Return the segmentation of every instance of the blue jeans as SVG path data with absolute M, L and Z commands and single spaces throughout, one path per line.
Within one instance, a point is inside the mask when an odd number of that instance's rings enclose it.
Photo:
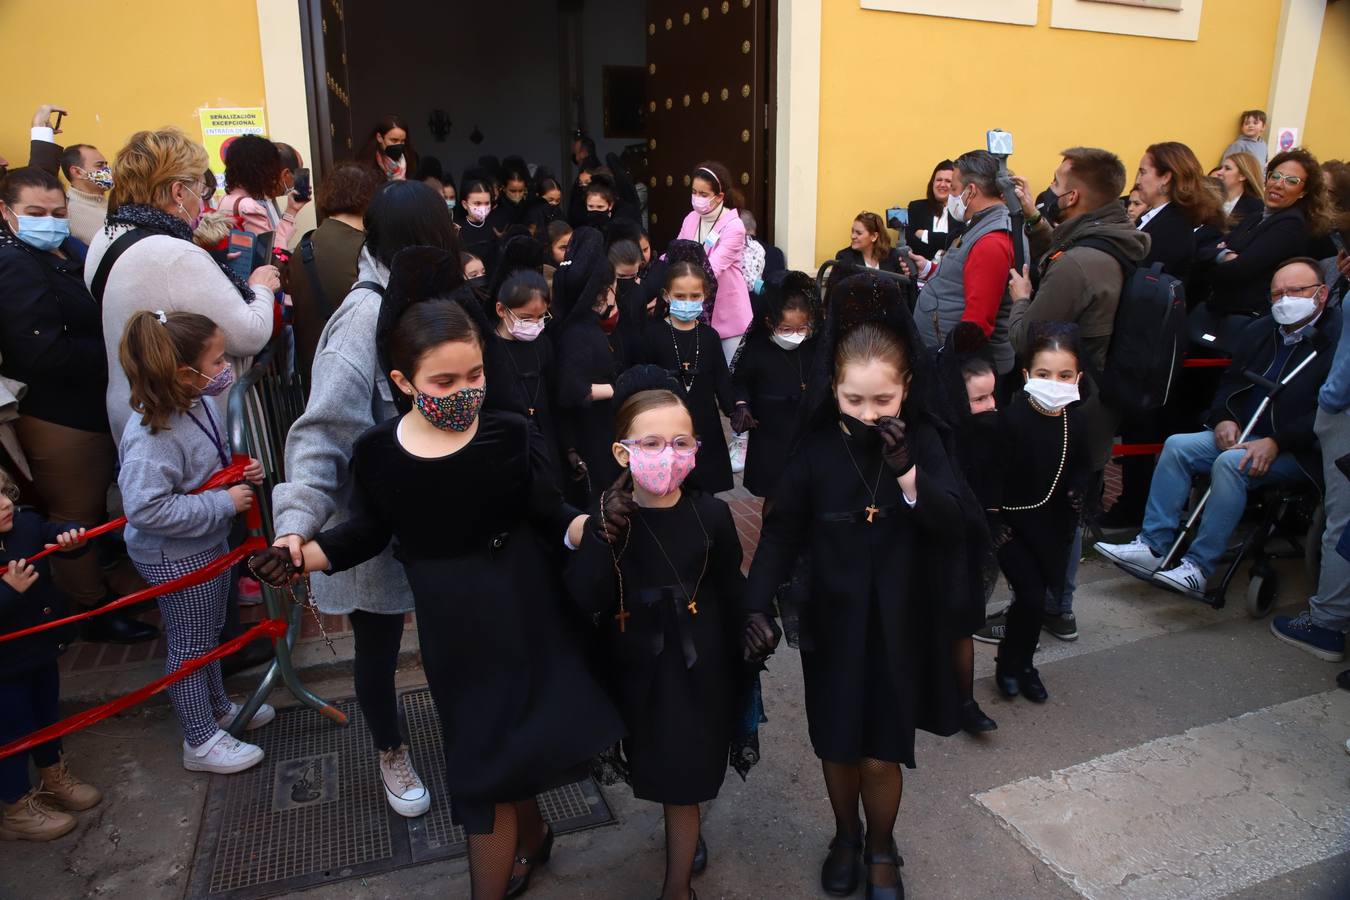
M 1320 409 L 1316 413 L 1315 428 L 1323 455 L 1323 473 L 1326 486 L 1325 499 L 1326 524 L 1322 541 L 1322 555 L 1317 594 L 1308 599 L 1312 622 L 1321 627 L 1342 632 L 1350 631 L 1350 563 L 1337 552 L 1336 547 L 1342 534 L 1350 523 L 1350 483 L 1335 465 L 1336 459 L 1350 452 L 1350 414 L 1344 412 L 1332 414 Z
M 1210 430 L 1197 433 L 1173 435 L 1167 439 L 1153 475 L 1140 539 L 1158 554 L 1166 554 L 1177 535 L 1190 492 L 1192 476 L 1208 472 L 1211 476 L 1211 492 L 1194 539 L 1185 556 L 1207 577 L 1213 572 L 1245 510 L 1248 490 L 1253 487 L 1294 483 L 1307 478 L 1291 453 L 1280 453 L 1263 476 L 1253 477 L 1237 468 L 1246 451 L 1236 449 L 1220 452 Z
M 1047 590 L 1045 609 L 1046 615 L 1058 615 L 1071 614 L 1073 610 L 1073 601 L 1076 588 L 1076 578 L 1082 552 L 1083 529 L 1081 525 L 1075 529 L 1070 549 L 1063 589 L 1057 596 L 1053 590 Z

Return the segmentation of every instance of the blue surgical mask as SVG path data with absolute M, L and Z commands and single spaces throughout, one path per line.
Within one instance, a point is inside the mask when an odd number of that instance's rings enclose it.
M 674 299 L 669 301 L 669 312 L 672 317 L 685 322 L 697 320 L 703 312 L 704 302 L 700 300 L 686 300 Z
M 68 219 L 51 216 L 33 216 L 17 215 L 18 227 L 17 238 L 38 250 L 51 251 L 60 247 L 70 234 Z

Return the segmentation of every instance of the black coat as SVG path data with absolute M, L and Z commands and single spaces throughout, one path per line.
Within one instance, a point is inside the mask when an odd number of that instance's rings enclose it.
M 903 500 L 897 479 L 884 467 L 879 445 L 864 447 L 843 436 L 837 422 L 829 421 L 809 432 L 795 449 L 773 496 L 773 506 L 765 522 L 747 585 L 747 608 L 771 615 L 775 593 L 790 578 L 799 556 L 809 550 L 812 562 L 810 601 L 801 616 L 801 642 L 809 732 L 816 755 L 828 761 L 851 764 L 864 756 L 914 765 L 914 729 L 926 726 L 924 708 L 955 699 L 951 689 L 937 690 L 933 684 L 954 685 L 949 635 L 936 621 L 957 592 L 952 583 L 966 572 L 965 557 L 958 552 L 963 543 L 963 491 L 937 432 L 926 423 L 911 423 L 907 432 L 918 473 L 918 494 L 913 509 Z M 871 504 L 879 511 L 868 524 L 864 510 Z
M 568 563 L 566 581 L 576 603 L 598 621 L 604 644 L 601 666 L 629 733 L 624 743 L 634 795 L 643 800 L 686 805 L 715 799 L 724 778 L 731 743 L 753 675 L 740 656 L 744 578 L 741 572 L 742 549 L 729 507 L 719 498 L 687 490 L 673 508 L 636 510 L 618 565 L 622 571 L 623 629 L 619 628 L 620 593 L 613 550 L 588 528 L 581 546 Z M 688 607 L 692 595 L 697 613 Z
M 503 339 L 500 343 L 518 405 L 535 422 L 544 438 L 546 451 L 554 464 L 554 470 L 561 475 L 562 470 L 559 466 L 562 450 L 566 449 L 561 442 L 557 419 L 557 368 L 554 348 L 551 340 L 542 335 L 531 342 Z
M 849 247 L 841 250 L 836 254 L 835 258 L 838 262 L 862 268 L 866 266 L 861 252 Z M 902 273 L 898 251 L 892 248 L 881 261 L 878 268 L 882 271 L 894 273 Z
M 1319 354 L 1277 397 L 1267 414 L 1272 427 L 1271 434 L 1282 452 L 1293 452 L 1306 475 L 1316 484 L 1321 484 L 1322 468 L 1314 429 L 1318 393 L 1330 370 L 1342 330 L 1342 310 L 1327 308 L 1315 325 L 1315 332 L 1297 345 L 1279 374 L 1281 378 L 1314 350 Z M 1234 421 L 1244 428 L 1251 413 L 1243 413 L 1265 394 L 1244 378 L 1242 372 L 1249 370 L 1261 375 L 1270 367 L 1281 339 L 1278 326 L 1270 315 L 1251 322 L 1240 334 L 1235 344 L 1232 363 L 1225 371 L 1213 402 L 1205 416 L 1205 426 L 1212 428 L 1222 421 Z
M 8 634 L 69 616 L 68 597 L 53 584 L 48 558 L 32 563 L 39 579 L 22 595 L 0 580 L 0 634 Z M 55 661 L 75 638 L 77 630 L 73 624 L 0 644 L 0 679 L 13 678 L 38 667 Z M 29 559 L 49 543 L 55 543 L 58 534 L 79 526 L 50 524 L 32 509 L 15 509 L 12 531 L 0 535 L 0 563 L 8 564 L 18 559 Z M 87 544 L 63 556 L 69 558 L 81 555 L 88 550 Z
M 107 362 L 100 308 L 84 284 L 82 263 L 71 256 L 73 242 L 67 242 L 67 258 L 32 248 L 13 237 L 7 229 L 0 229 L 0 358 L 0 374 L 25 383 L 29 389 L 19 406 L 21 414 L 87 432 L 109 432 L 106 408 Z
M 459 227 L 459 240 L 462 251 L 474 255 L 483 261 L 487 274 L 492 275 L 499 253 L 500 243 L 492 225 L 491 212 L 488 219 L 482 226 L 475 226 L 468 221 L 466 214 L 461 206 L 456 212 L 455 222 Z
M 945 234 L 932 232 L 935 220 L 941 217 L 942 207 L 930 202 L 926 197 L 909 203 L 908 214 L 909 223 L 905 229 L 906 240 L 913 252 L 931 260 L 940 251 L 945 251 L 966 228 L 966 223 L 955 221 L 949 214 L 948 219 L 949 231 Z M 917 233 L 920 229 L 927 232 L 927 240 L 921 240 Z
M 1144 267 L 1161 262 L 1164 272 L 1184 282 L 1188 280 L 1197 249 L 1197 242 L 1195 229 L 1181 208 L 1174 203 L 1167 203 L 1141 230 L 1151 236 L 1150 251 L 1140 265 Z
M 729 415 L 734 406 L 734 395 L 729 372 L 717 333 L 708 325 L 700 323 L 691 331 L 678 331 L 664 319 L 647 322 L 644 334 L 644 362 L 660 366 L 684 383 L 696 433 L 701 443 L 695 468 L 689 479 L 690 485 L 710 493 L 732 490 L 733 482 L 729 454 L 718 410 Z
M 473 830 L 491 824 L 491 804 L 535 795 L 620 738 L 623 728 L 617 712 L 589 670 L 581 648 L 581 634 L 551 560 L 575 511 L 563 504 L 543 447 L 525 417 L 484 409 L 473 440 L 455 454 L 434 459 L 415 458 L 397 443 L 398 417 L 375 426 L 359 438 L 353 448 L 354 518 L 316 537 L 336 572 L 351 568 L 379 554 L 394 539 L 414 595 L 423 665 L 442 725 L 447 789 L 454 798 L 456 819 Z
M 1264 210 L 1264 204 L 1259 197 L 1244 193 L 1237 201 L 1230 215 L 1235 224 L 1252 215 L 1260 215 Z
M 747 490 L 758 497 L 771 497 L 786 465 L 808 378 L 813 370 L 817 343 L 814 337 L 809 338 L 795 350 L 785 350 L 775 344 L 766 328 L 756 328 L 747 337 L 737 359 L 732 378 L 736 402 L 746 402 L 759 424 L 750 431 L 743 485 Z
M 1306 255 L 1310 236 L 1307 221 L 1301 206 L 1295 206 L 1267 216 L 1251 215 L 1234 227 L 1225 240 L 1225 248 L 1238 254 L 1236 259 L 1221 263 L 1208 261 L 1212 291 L 1208 304 L 1212 312 L 1219 315 L 1246 314 L 1264 315 L 1269 306 L 1269 288 L 1275 272 L 1284 261 L 1294 257 Z
M 610 399 L 591 400 L 591 389 L 594 384 L 613 384 L 618 375 L 626 366 L 601 328 L 597 317 L 574 314 L 563 327 L 558 344 L 558 389 L 557 394 L 560 428 L 567 449 L 575 449 L 587 466 L 591 500 L 597 500 L 602 492 L 618 477 L 619 469 L 611 451 L 614 435 L 614 409 Z

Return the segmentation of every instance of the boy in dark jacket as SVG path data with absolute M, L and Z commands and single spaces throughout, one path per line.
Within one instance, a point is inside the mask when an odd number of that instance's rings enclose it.
M 48 546 L 57 545 L 65 552 L 84 553 L 84 529 L 49 524 L 34 511 L 17 507 L 17 487 L 7 474 L 0 470 L 0 562 L 8 565 L 0 579 L 0 634 L 7 634 L 68 616 L 66 597 L 54 587 L 46 560 L 30 563 L 26 560 Z M 61 741 L 57 739 L 0 760 L 0 840 L 49 841 L 73 831 L 78 821 L 66 811 L 87 810 L 101 801 L 101 791 L 71 775 L 63 760 Z M 45 631 L 5 643 L 0 651 L 0 746 L 57 722 L 59 689 L 57 659 L 73 638 L 73 627 Z M 29 786 L 28 761 L 30 753 L 39 772 L 40 782 L 36 789 Z
M 1321 465 L 1313 427 L 1319 390 L 1330 370 L 1342 325 L 1341 310 L 1326 308 L 1328 291 L 1315 260 L 1294 258 L 1278 269 L 1271 284 L 1271 315 L 1253 321 L 1240 335 L 1233 358 L 1204 421 L 1209 430 L 1175 435 L 1167 439 L 1152 482 L 1142 531 L 1130 544 L 1095 544 L 1097 551 L 1131 573 L 1192 596 L 1200 596 L 1245 509 L 1248 489 L 1255 486 L 1304 483 L 1320 485 Z M 1168 571 L 1156 571 L 1173 541 L 1190 492 L 1193 474 L 1211 473 L 1210 495 L 1195 538 L 1180 563 Z M 1249 370 L 1277 383 L 1313 355 L 1317 353 L 1259 418 L 1246 440 L 1238 440 L 1265 394 L 1242 375 Z

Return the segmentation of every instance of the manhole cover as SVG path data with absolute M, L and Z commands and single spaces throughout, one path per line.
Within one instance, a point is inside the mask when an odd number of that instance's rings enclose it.
M 270 725 L 248 736 L 266 752 L 265 762 L 243 774 L 211 777 L 188 896 L 254 900 L 325 883 L 388 872 L 396 868 L 462 856 L 467 849 L 462 829 L 452 821 L 449 798 L 444 789 L 444 769 L 439 722 L 431 696 L 425 689 L 405 693 L 402 698 L 415 764 L 434 796 L 430 812 L 416 819 L 403 819 L 387 807 L 380 784 L 377 758 L 355 699 L 334 703 L 351 719 L 348 727 L 336 726 L 308 708 L 285 709 Z M 559 835 L 611 822 L 613 817 L 597 786 L 589 779 L 540 795 L 541 811 Z

